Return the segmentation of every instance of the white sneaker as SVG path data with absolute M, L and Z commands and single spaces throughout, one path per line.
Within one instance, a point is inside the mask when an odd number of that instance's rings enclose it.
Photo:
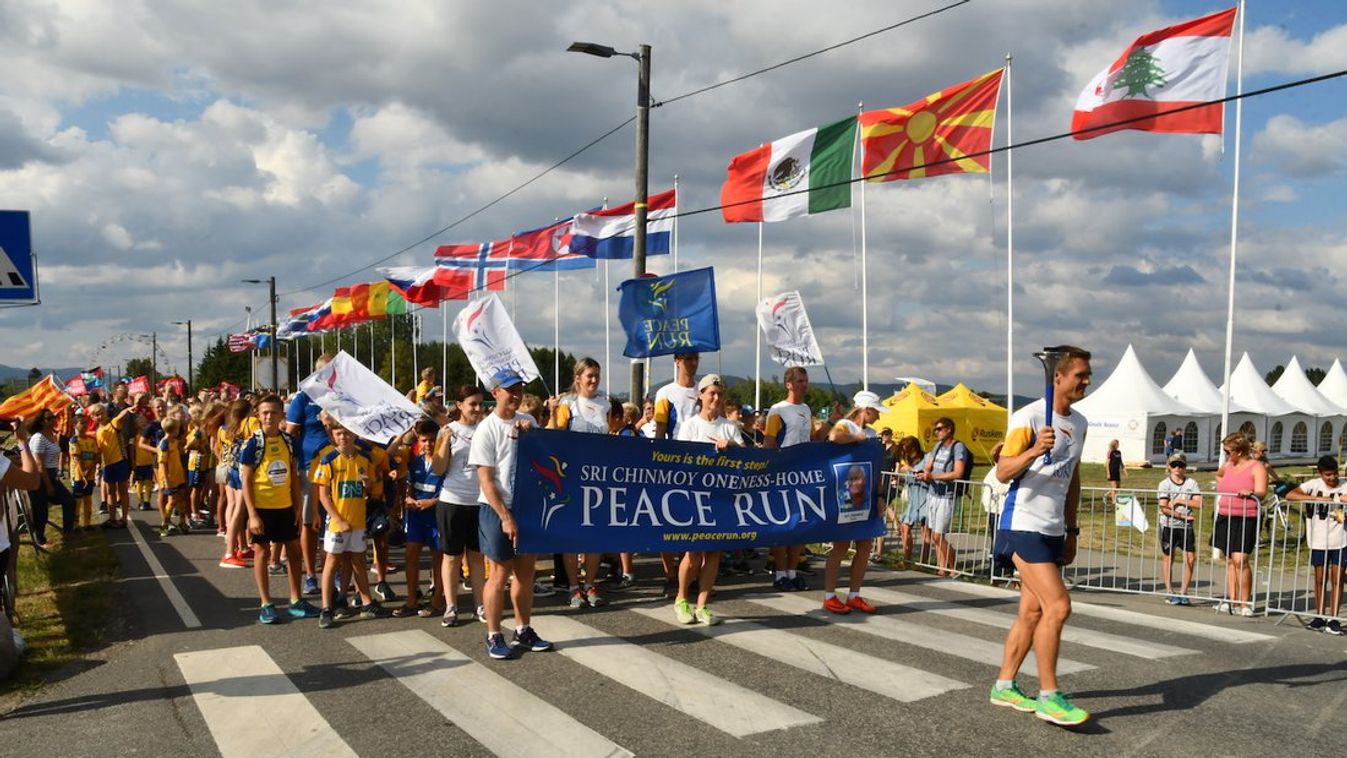
M 1239 609 L 1238 615 L 1242 617 L 1253 617 L 1255 613 L 1251 606 L 1245 606 Z
M 1231 612 L 1231 605 L 1227 602 L 1221 602 L 1216 608 L 1216 613 L 1225 613 L 1227 614 Z

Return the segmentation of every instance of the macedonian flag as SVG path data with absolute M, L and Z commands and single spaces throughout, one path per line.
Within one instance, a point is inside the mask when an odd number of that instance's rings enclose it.
M 935 93 L 906 106 L 865 112 L 859 115 L 863 153 L 862 172 L 869 181 L 883 182 L 953 173 L 986 173 L 990 166 L 990 155 L 969 156 L 990 149 L 997 101 L 1004 69 L 998 69 L 975 79 Z

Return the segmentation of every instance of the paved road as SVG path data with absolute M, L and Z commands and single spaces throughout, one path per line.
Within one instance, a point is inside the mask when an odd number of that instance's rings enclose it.
M 543 600 L 534 625 L 560 649 L 502 663 L 486 659 L 480 624 L 442 630 L 436 619 L 355 620 L 321 631 L 314 620 L 259 627 L 249 572 L 216 568 L 220 540 L 207 534 L 161 539 L 142 525 L 137 533 L 112 532 L 123 567 L 127 639 L 0 722 L 4 755 L 152 754 L 157 755 L 671 755 L 958 755 L 999 750 L 1012 755 L 1318 754 L 1341 745 L 1341 714 L 1347 701 L 1347 639 L 1306 632 L 1295 622 L 1217 617 L 1210 610 L 1166 607 L 1154 598 L 1078 593 L 1071 638 L 1063 645 L 1064 686 L 1098 718 L 1074 732 L 987 705 L 986 695 L 1014 598 L 998 589 L 935 580 L 925 574 L 876 570 L 869 595 L 881 608 L 874 618 L 825 618 L 817 609 L 820 593 L 775 595 L 759 577 L 726 580 L 715 607 L 730 620 L 720 628 L 675 627 L 651 577 L 604 609 L 572 611 L 558 598 Z M 1036 689 L 1033 676 L 1020 677 L 1028 692 Z

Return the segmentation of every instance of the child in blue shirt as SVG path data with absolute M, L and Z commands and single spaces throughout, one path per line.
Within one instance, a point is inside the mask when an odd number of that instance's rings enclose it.
M 442 554 L 439 549 L 439 539 L 435 516 L 443 475 L 435 475 L 432 470 L 432 461 L 439 427 L 433 420 L 423 419 L 413 430 L 416 441 L 416 453 L 409 465 L 404 507 L 404 524 L 406 535 L 405 557 L 407 589 L 406 604 L 394 610 L 393 615 L 401 618 L 415 614 L 421 617 L 439 616 L 444 610 L 444 593 L 440 583 Z M 431 552 L 432 597 L 429 606 L 421 606 L 419 598 L 419 557 L 423 545 L 429 545 Z

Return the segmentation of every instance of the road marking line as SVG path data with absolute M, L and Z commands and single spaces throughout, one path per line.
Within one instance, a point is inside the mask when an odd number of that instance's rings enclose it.
M 128 530 L 151 571 L 154 579 L 156 579 L 185 626 L 189 628 L 200 628 L 202 624 L 172 580 L 141 534 L 138 522 L 127 519 Z
M 959 681 L 836 645 L 742 619 L 726 618 L 723 624 L 713 627 L 694 625 L 688 628 L 717 640 L 809 673 L 855 686 L 903 702 L 911 702 L 971 686 Z M 632 610 L 642 615 L 680 627 L 669 608 L 640 608 Z
M 1089 616 L 1112 621 L 1190 635 L 1223 642 L 1240 644 L 1276 640 L 1275 636 L 1240 629 L 1160 616 L 1134 611 L 1093 604 L 1079 600 L 1073 594 L 1072 601 L 1073 615 Z M 979 584 L 945 580 L 923 580 L 919 584 L 982 597 L 1012 600 L 1018 600 L 1020 592 Z
M 262 648 L 257 645 L 174 654 L 175 659 L 222 755 L 226 758 L 264 758 L 268 756 L 307 756 L 339 758 L 356 754 Z
M 968 607 L 957 603 L 909 594 L 885 588 L 866 587 L 865 596 L 891 604 L 910 608 L 920 612 L 929 612 L 1002 629 L 1010 629 L 1015 619 L 1014 615 L 986 609 Z M 1110 634 L 1068 625 L 1063 628 L 1061 640 L 1151 660 L 1182 655 L 1196 654 L 1200 651 L 1158 643 L 1145 642 L 1131 637 Z
M 480 744 L 498 756 L 533 758 L 537 756 L 630 756 L 635 755 L 549 703 L 421 630 L 396 632 L 347 638 L 349 643 Z
M 804 615 L 839 625 L 853 627 L 857 631 L 993 666 L 999 668 L 1003 657 L 1003 644 L 951 632 L 887 616 L 853 612 L 845 615 L 833 614 L 822 609 L 814 600 L 791 595 L 764 595 L 744 598 L 754 603 L 787 613 Z M 1094 669 L 1092 665 L 1064 658 L 1058 658 L 1058 673 L 1065 674 Z M 1036 677 L 1036 661 L 1032 652 L 1025 659 L 1021 673 Z
M 738 737 L 821 722 L 820 718 L 698 669 L 563 616 L 546 616 L 539 634 L 557 643 L 560 654 L 639 693 L 671 707 L 733 736 Z

